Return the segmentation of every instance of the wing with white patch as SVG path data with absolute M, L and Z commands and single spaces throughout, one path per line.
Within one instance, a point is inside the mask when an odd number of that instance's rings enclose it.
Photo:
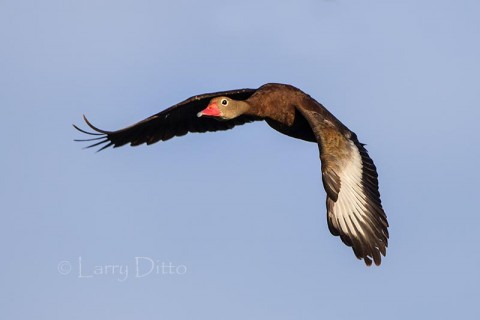
M 381 255 L 385 256 L 389 238 L 387 217 L 382 207 L 378 187 L 378 177 L 375 166 L 363 144 L 359 142 L 355 134 L 329 113 L 321 113 L 303 110 L 302 113 L 310 124 L 318 142 L 322 164 L 322 179 L 327 195 L 327 219 L 329 229 L 333 235 L 339 236 L 346 245 L 351 246 L 358 259 L 363 259 L 369 267 L 373 261 L 378 266 L 381 262 Z

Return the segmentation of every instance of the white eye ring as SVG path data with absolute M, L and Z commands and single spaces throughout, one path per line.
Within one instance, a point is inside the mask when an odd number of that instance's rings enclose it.
M 222 99 L 221 102 L 221 104 L 225 106 L 228 105 L 228 100 L 226 99 Z

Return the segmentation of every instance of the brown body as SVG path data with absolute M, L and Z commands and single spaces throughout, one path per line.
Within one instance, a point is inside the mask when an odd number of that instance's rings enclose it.
M 310 126 L 307 121 L 298 110 L 296 106 L 303 106 L 310 109 L 315 107 L 315 100 L 311 99 L 298 89 L 292 86 L 279 84 L 267 84 L 259 88 L 259 91 L 247 100 L 253 107 L 248 113 L 265 119 L 268 124 L 276 130 L 286 135 L 296 138 L 316 143 L 316 139 Z
M 329 229 L 333 235 L 340 236 L 344 243 L 352 247 L 357 258 L 364 260 L 367 265 L 371 265 L 372 261 L 379 265 L 388 245 L 388 221 L 381 205 L 376 168 L 363 145 L 358 140 L 355 134 L 351 131 L 317 101 L 291 85 L 270 83 L 255 89 L 242 89 L 199 95 L 188 99 L 129 127 L 116 131 L 107 131 L 96 128 L 85 119 L 87 123 L 96 133 L 88 132 L 74 126 L 84 133 L 99 136 L 86 141 L 100 140 L 88 147 L 103 145 L 100 151 L 110 146 L 118 147 L 129 143 L 133 146 L 145 143 L 150 144 L 183 135 L 189 132 L 202 132 L 224 130 L 253 121 L 265 120 L 272 128 L 290 137 L 317 143 L 319 148 L 322 167 L 322 179 L 327 195 L 327 220 Z

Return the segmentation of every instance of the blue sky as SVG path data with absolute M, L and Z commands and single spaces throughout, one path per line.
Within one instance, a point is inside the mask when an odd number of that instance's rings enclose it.
M 480 46 L 478 41 L 480 4 L 476 1 L 200 1 L 4 1 L 0 1 L 0 98 L 3 144 L 1 157 L 0 290 L 0 317 L 6 319 L 122 319 L 149 318 L 172 319 L 402 319 L 415 317 L 477 319 L 480 290 L 478 235 L 480 231 L 478 145 Z M 95 153 L 72 140 L 83 137 L 70 124 L 81 124 L 84 112 L 100 128 L 115 129 L 129 125 L 197 93 L 257 86 L 267 82 L 291 83 L 316 98 L 358 135 L 379 168 L 381 197 L 390 222 L 391 242 L 382 266 L 369 268 L 354 258 L 352 251 L 328 232 L 325 216 L 325 200 L 316 145 L 282 136 L 263 123 L 250 124 L 227 132 L 191 135 L 147 147 L 123 148 Z M 107 266 L 128 267 L 128 276 Z

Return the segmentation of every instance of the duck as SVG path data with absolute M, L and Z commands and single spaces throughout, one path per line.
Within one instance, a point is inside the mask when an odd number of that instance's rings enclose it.
M 360 143 L 355 133 L 349 129 L 320 103 L 299 89 L 289 84 L 267 83 L 256 89 L 240 89 L 195 95 L 162 111 L 132 125 L 116 131 L 108 131 L 97 128 L 83 115 L 84 121 L 92 131 L 88 131 L 74 125 L 77 130 L 92 137 L 85 139 L 76 139 L 76 141 L 91 141 L 87 148 L 98 147 L 98 151 L 111 147 L 147 145 L 192 133 L 223 131 L 255 121 L 264 121 L 273 129 L 287 136 L 318 144 L 322 180 L 326 195 L 326 207 L 327 225 L 331 234 L 339 237 L 344 244 L 352 248 L 356 258 L 364 261 L 367 266 L 374 264 L 379 266 L 386 253 L 389 237 L 387 216 L 382 206 L 380 197 L 377 170 L 363 143 Z

